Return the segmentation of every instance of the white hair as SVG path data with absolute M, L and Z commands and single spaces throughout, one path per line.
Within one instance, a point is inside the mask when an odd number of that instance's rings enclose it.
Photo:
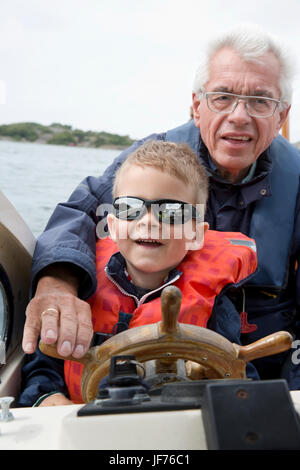
M 295 60 L 287 49 L 276 39 L 255 25 L 244 25 L 222 34 L 218 37 L 209 43 L 206 53 L 206 57 L 198 68 L 194 81 L 193 92 L 198 94 L 209 79 L 209 72 L 211 60 L 216 53 L 225 47 L 229 47 L 239 54 L 242 59 L 248 62 L 259 62 L 260 58 L 269 52 L 273 53 L 278 60 L 280 67 L 280 79 L 279 84 L 281 92 L 281 99 L 284 108 L 291 104 L 292 94 L 292 81 L 294 77 L 295 69 Z

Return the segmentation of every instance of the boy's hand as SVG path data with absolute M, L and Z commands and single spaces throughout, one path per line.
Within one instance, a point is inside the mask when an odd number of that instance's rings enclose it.
M 76 277 L 71 274 L 70 270 L 63 265 L 54 265 L 49 267 L 39 281 L 37 287 L 35 297 L 31 300 L 26 309 L 26 320 L 24 330 L 22 346 L 25 353 L 32 354 L 35 350 L 37 346 L 37 341 L 40 335 L 43 342 L 47 344 L 52 344 L 57 342 L 57 347 L 58 353 L 64 357 L 72 354 L 74 358 L 80 358 L 87 352 L 93 335 L 93 329 L 91 319 L 91 310 L 89 304 L 81 300 L 77 297 L 78 281 Z
M 50 395 L 50 396 L 46 398 L 40 403 L 39 407 L 48 406 L 56 406 L 71 405 L 74 403 L 71 401 L 62 394 L 58 393 L 56 394 Z

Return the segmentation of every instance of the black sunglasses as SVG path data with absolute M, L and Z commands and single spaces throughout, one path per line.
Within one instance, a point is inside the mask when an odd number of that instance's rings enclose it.
M 115 212 L 115 216 L 120 219 L 131 221 L 142 217 L 150 206 L 154 214 L 158 221 L 170 224 L 182 224 L 191 219 L 195 219 L 200 220 L 201 218 L 200 214 L 195 207 L 188 203 L 181 201 L 169 199 L 146 200 L 146 199 L 129 196 L 121 196 L 123 197 L 118 197 L 114 200 L 113 205 Z

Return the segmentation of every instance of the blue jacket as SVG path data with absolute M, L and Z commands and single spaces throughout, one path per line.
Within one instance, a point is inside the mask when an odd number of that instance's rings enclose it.
M 300 300 L 300 275 L 295 266 L 299 258 L 300 239 L 299 194 L 300 156 L 299 151 L 280 136 L 274 140 L 270 147 L 258 158 L 254 174 L 250 180 L 232 184 L 221 179 L 211 161 L 208 151 L 201 138 L 199 129 L 191 122 L 165 133 L 151 135 L 122 152 L 100 177 L 88 177 L 75 189 L 68 202 L 57 206 L 44 232 L 39 238 L 34 256 L 32 275 L 32 289 L 35 290 L 38 274 L 45 266 L 57 262 L 68 262 L 77 266 L 81 281 L 80 298 L 87 298 L 94 293 L 96 286 L 95 261 L 96 224 L 99 220 L 95 214 L 100 203 L 112 203 L 111 187 L 114 173 L 125 158 L 147 139 L 166 140 L 189 143 L 206 169 L 210 179 L 210 193 L 205 217 L 212 230 L 229 231 L 239 231 L 255 239 L 257 244 L 259 268 L 256 280 L 247 284 L 241 294 L 233 299 L 240 310 L 246 309 L 250 323 L 256 324 L 258 329 L 242 337 L 245 345 L 282 328 L 289 331 L 298 338 L 297 322 Z M 287 355 L 282 354 L 266 359 L 260 359 L 256 364 L 262 378 L 279 377 Z M 298 367 L 283 368 L 294 373 L 288 378 L 291 388 L 300 388 L 300 370 L 298 375 Z

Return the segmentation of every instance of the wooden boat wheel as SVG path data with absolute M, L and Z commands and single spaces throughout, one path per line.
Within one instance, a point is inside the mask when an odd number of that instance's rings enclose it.
M 155 370 L 157 374 L 176 377 L 179 360 L 186 365 L 186 380 L 237 378 L 246 378 L 246 364 L 254 359 L 275 354 L 290 349 L 292 344 L 292 337 L 287 331 L 281 331 L 268 336 L 246 346 L 242 346 L 232 343 L 222 336 L 208 329 L 188 324 L 178 323 L 178 319 L 181 303 L 181 291 L 174 286 L 168 286 L 161 293 L 162 322 L 129 329 L 110 338 L 101 345 L 91 348 L 83 358 L 77 360 L 71 356 L 64 358 L 57 353 L 56 345 L 50 345 L 40 342 L 40 350 L 49 356 L 73 360 L 84 364 L 82 376 L 82 396 L 86 403 L 96 398 L 100 381 L 109 374 L 111 356 L 128 355 L 134 355 L 136 360 L 144 366 L 150 361 L 155 364 Z

